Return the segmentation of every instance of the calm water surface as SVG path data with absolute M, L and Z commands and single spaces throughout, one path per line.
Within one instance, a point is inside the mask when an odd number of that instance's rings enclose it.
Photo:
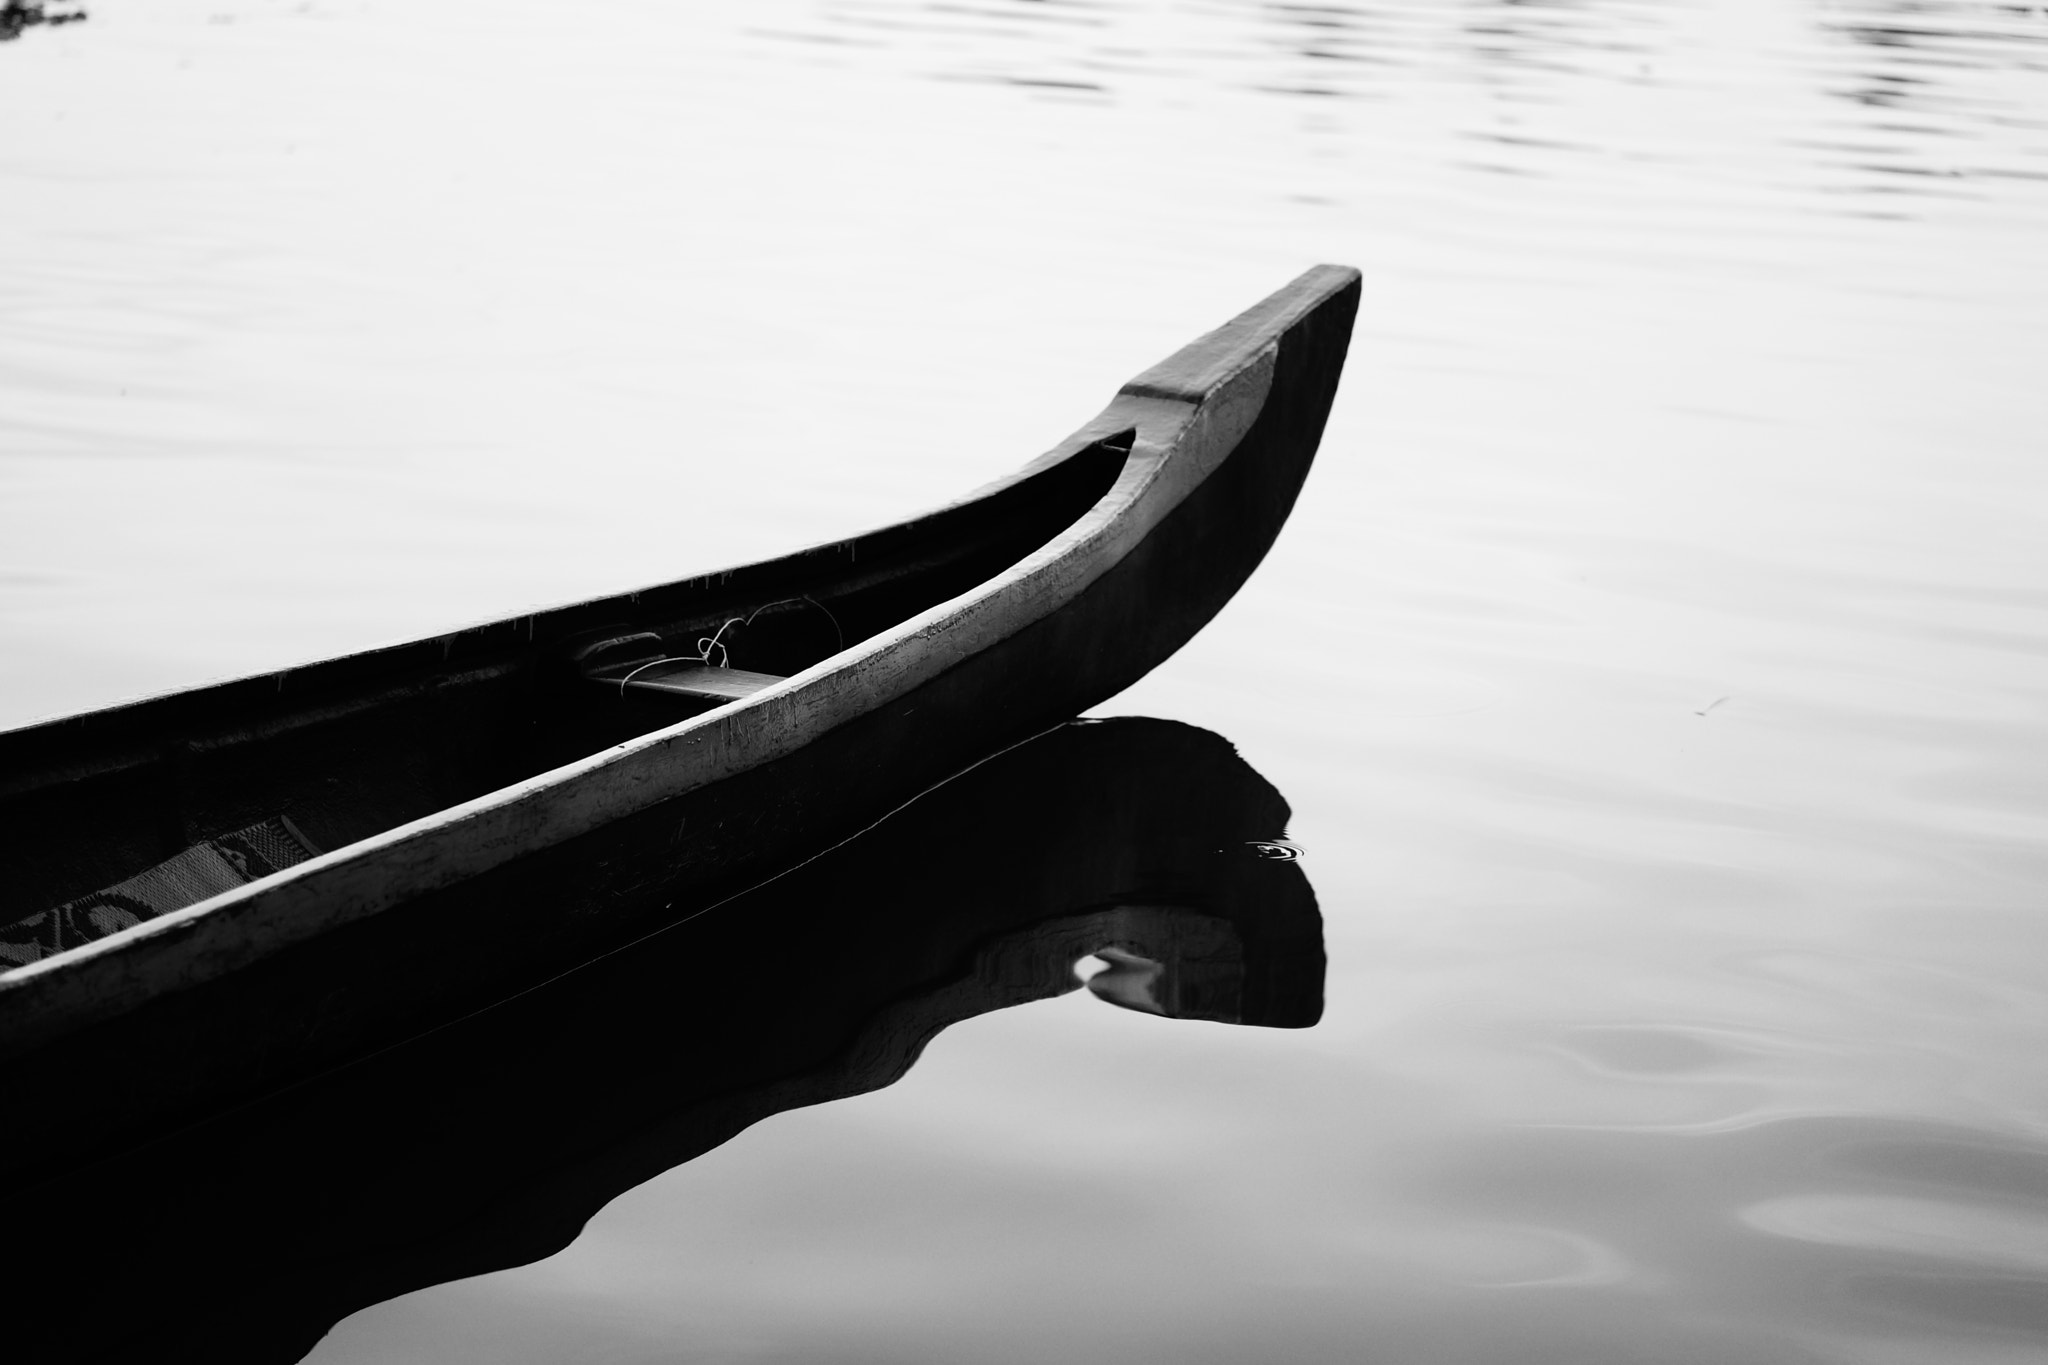
M 1360 264 L 1367 297 L 1340 407 L 1296 518 L 1251 586 L 1193 646 L 1103 712 L 1171 717 L 1222 733 L 1287 800 L 1325 922 L 1328 1011 L 1311 1031 L 1250 1030 L 1103 1009 L 1079 992 L 953 1026 L 893 1088 L 767 1120 L 617 1199 L 560 1255 L 369 1308 L 336 1327 L 314 1361 L 2022 1362 L 2048 1343 L 2048 250 L 2048 13 L 2025 4 L 1787 0 L 1537 3 L 536 3 L 526 0 L 95 0 L 89 22 L 23 30 L 0 68 L 0 720 L 10 723 L 739 560 L 890 519 L 1016 466 L 1091 414 L 1123 378 L 1321 258 Z

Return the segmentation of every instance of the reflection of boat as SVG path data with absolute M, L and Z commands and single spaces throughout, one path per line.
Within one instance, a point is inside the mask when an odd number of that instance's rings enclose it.
M 380 1022 L 417 1028 L 659 924 L 667 907 L 635 892 L 689 868 L 699 885 L 739 886 L 845 836 L 967 764 L 1113 695 L 1178 647 L 1229 598 L 1269 546 L 1295 499 L 1332 403 L 1357 299 L 1356 271 L 1324 266 L 1127 385 L 1102 415 L 1022 472 L 931 516 L 781 560 L 493 624 L 438 638 L 72 718 L 0 736 L 0 955 L 0 1054 L 15 1053 L 277 956 L 312 950 L 360 956 L 361 974 L 311 1014 L 264 1025 L 301 1034 L 293 1064 L 338 1056 Z M 403 919 L 404 962 L 375 960 L 345 935 L 380 918 Z M 546 915 L 508 923 L 500 907 L 533 882 L 550 886 Z
M 708 913 L 472 1018 L 37 1190 L 20 1187 L 35 1163 L 10 1154 L 9 1243 L 40 1258 L 11 1277 L 10 1347 L 27 1360 L 21 1334 L 47 1331 L 51 1355 L 177 1358 L 182 1344 L 207 1361 L 297 1359 L 332 1322 L 369 1303 L 436 1282 L 536 1259 L 566 1245 L 604 1202 L 776 1112 L 885 1086 L 904 1073 L 931 1035 L 958 1019 L 1071 990 L 1082 954 L 1115 954 L 1122 964 L 1090 982 L 1106 998 L 1171 1015 L 1290 1027 L 1311 1025 L 1321 1012 L 1321 919 L 1299 863 L 1260 856 L 1288 818 L 1284 800 L 1216 735 L 1166 721 L 1116 720 L 1068 725 L 984 763 L 832 853 Z M 120 1265 L 119 1314 L 82 1311 L 104 1296 L 108 1256 Z

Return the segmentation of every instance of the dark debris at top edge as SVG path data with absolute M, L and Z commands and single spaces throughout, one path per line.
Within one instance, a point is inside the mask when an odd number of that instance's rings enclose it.
M 89 16 L 82 10 L 61 10 L 53 12 L 38 0 L 0 0 L 0 42 L 17 39 L 26 29 L 39 25 L 58 25 L 82 21 Z

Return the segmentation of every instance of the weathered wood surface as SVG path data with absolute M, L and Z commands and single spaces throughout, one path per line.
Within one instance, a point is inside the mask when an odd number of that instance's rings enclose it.
M 1357 302 L 1357 272 L 1324 266 L 1128 385 L 1095 421 L 1009 481 L 874 540 L 940 533 L 1035 492 L 1031 479 L 1089 466 L 1116 472 L 1093 506 L 1016 563 L 745 698 L 382 831 L 248 887 L 0 977 L 0 1055 L 27 1053 L 79 1029 L 227 977 L 266 959 L 314 951 L 358 962 L 359 979 L 314 1000 L 279 986 L 266 1037 L 232 1040 L 200 1028 L 187 1043 L 223 1049 L 251 1087 L 330 1064 L 377 1036 L 431 1025 L 658 924 L 673 908 L 638 894 L 657 884 L 733 889 L 848 835 L 974 760 L 1114 695 L 1180 646 L 1231 596 L 1270 546 L 1300 489 L 1333 399 Z M 623 597 L 302 670 L 328 686 L 353 670 L 367 680 L 353 706 L 375 713 L 378 678 L 437 651 L 448 664 L 423 693 L 421 726 L 433 724 L 431 693 L 457 677 L 510 668 L 476 651 L 507 634 L 567 638 L 619 619 Z M 30 756 L 43 774 L 64 768 L 67 725 L 116 737 L 79 762 L 79 781 L 123 743 L 148 748 L 154 706 L 218 724 L 272 682 L 261 679 L 0 737 L 0 797 L 13 759 Z M 725 576 L 764 601 L 843 547 L 827 547 Z M 352 933 L 401 905 L 408 953 L 355 948 L 378 936 Z M 507 887 L 550 886 L 546 914 L 505 913 Z
M 7 1283 L 20 1304 L 8 1336 L 20 1359 L 202 1358 L 216 1362 L 296 1359 L 333 1321 L 370 1303 L 432 1283 L 537 1259 L 569 1243 L 592 1213 L 622 1191 L 707 1150 L 769 1114 L 892 1084 L 938 1031 L 961 1018 L 1074 990 L 1073 962 L 1086 953 L 1117 950 L 1158 964 L 1157 1006 L 1172 1017 L 1303 1028 L 1320 1016 L 1323 966 L 1320 917 L 1301 865 L 1261 860 L 1249 843 L 1282 835 L 1287 804 L 1220 736 L 1168 721 L 1117 720 L 1063 726 L 948 782 L 847 846 L 701 917 L 474 1018 L 38 1189 L 12 1164 L 8 1241 L 31 1257 Z M 543 918 L 553 887 L 507 887 L 513 919 Z M 98 1313 L 111 1257 L 122 1312 Z M 70 1146 L 45 1140 L 43 1168 Z M 684 884 L 648 894 L 686 896 Z

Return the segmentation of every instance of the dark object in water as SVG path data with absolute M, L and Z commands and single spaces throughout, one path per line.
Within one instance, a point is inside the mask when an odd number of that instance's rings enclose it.
M 33 0 L 0 0 L 0 41 L 17 40 L 25 29 L 37 25 L 55 26 L 84 20 L 89 16 L 82 10 L 61 11 L 52 14 L 46 6 Z
M 670 922 L 683 899 L 708 904 L 845 838 L 965 766 L 1110 697 L 1172 653 L 1228 600 L 1270 546 L 1298 494 L 1334 398 L 1358 297 L 1357 271 L 1323 266 L 1125 386 L 1102 415 L 1025 470 L 935 514 L 789 557 L 278 673 L 170 695 L 0 735 L 0 925 L 14 925 L 152 870 L 230 832 L 285 819 L 323 854 L 0 974 L 0 1058 L 20 1058 L 91 1027 L 267 967 L 228 993 L 240 1015 L 189 1005 L 166 1013 L 182 1049 L 152 1086 L 165 1101 L 195 1099 L 205 1081 L 242 1092 L 320 1069 L 378 1043 L 446 1021 Z M 2 933 L 26 956 L 27 932 Z
M 295 1361 L 347 1313 L 416 1288 L 539 1259 L 567 1245 L 607 1201 L 777 1112 L 884 1087 L 906 1073 L 930 1038 L 955 1021 L 1075 989 L 1075 960 L 1091 952 L 1133 969 L 1121 982 L 1089 981 L 1098 995 L 1164 1016 L 1282 1027 L 1313 1025 L 1321 1013 L 1324 964 L 1320 914 L 1300 864 L 1261 857 L 1251 845 L 1283 834 L 1287 804 L 1219 735 L 1167 721 L 1130 719 L 1071 724 L 1010 750 L 940 787 L 839 849 L 712 911 L 469 1019 L 112 1159 L 52 1179 L 74 1148 L 63 1141 L 7 1148 L 9 1241 L 20 1264 L 3 1280 L 17 1303 L 8 1342 L 15 1360 L 202 1359 L 215 1364 Z M 110 1257 L 119 1264 L 121 1311 L 102 1312 Z

